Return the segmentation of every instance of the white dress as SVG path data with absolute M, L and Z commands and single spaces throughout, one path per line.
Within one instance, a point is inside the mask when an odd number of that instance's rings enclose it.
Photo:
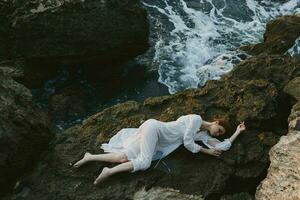
M 144 170 L 150 167 L 152 160 L 160 159 L 166 156 L 177 148 L 182 144 L 190 151 L 194 153 L 198 153 L 202 147 L 194 141 L 202 141 L 207 147 L 225 151 L 231 147 L 231 143 L 229 139 L 226 139 L 222 142 L 212 137 L 205 131 L 199 131 L 202 123 L 202 119 L 200 115 L 194 114 L 180 116 L 176 121 L 164 122 L 154 119 L 149 119 L 144 122 L 137 128 L 124 128 L 111 138 L 108 143 L 102 143 L 101 148 L 106 152 L 124 152 L 133 165 L 133 172 L 140 170 Z

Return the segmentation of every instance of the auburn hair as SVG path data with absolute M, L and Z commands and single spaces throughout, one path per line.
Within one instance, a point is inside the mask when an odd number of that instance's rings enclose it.
M 229 124 L 226 118 L 222 117 L 215 117 L 210 119 L 207 121 L 212 122 L 217 121 L 219 122 L 219 126 L 220 125 L 225 129 L 223 130 L 221 129 L 222 132 L 225 133 L 227 129 L 228 131 L 229 127 Z

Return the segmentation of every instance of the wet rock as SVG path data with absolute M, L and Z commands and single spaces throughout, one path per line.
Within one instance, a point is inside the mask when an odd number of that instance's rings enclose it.
M 89 101 L 87 92 L 79 85 L 74 84 L 72 85 L 64 88 L 60 91 L 56 92 L 55 94 L 50 97 L 49 104 L 49 110 L 55 121 L 66 121 L 72 119 L 78 119 L 84 116 L 88 113 L 89 107 Z
M 264 41 L 258 44 L 245 46 L 241 48 L 250 54 L 257 55 L 262 53 L 271 54 L 284 54 L 287 50 L 293 46 L 295 41 L 300 35 L 300 15 L 292 15 L 288 16 L 282 16 L 268 22 L 266 27 L 266 31 L 264 35 Z
M 33 105 L 31 93 L 27 88 L 17 82 L 13 79 L 22 76 L 22 70 L 2 63 L 0 67 L 0 149 L 0 197 L 6 192 L 12 189 L 15 183 L 20 176 L 32 169 L 37 160 L 40 158 L 42 152 L 47 149 L 48 143 L 54 135 L 51 129 L 50 121 L 46 114 L 41 112 L 40 110 Z
M 25 86 L 30 89 L 36 89 L 44 87 L 46 83 L 47 85 L 47 81 L 52 80 L 56 80 L 54 79 L 58 76 L 62 76 L 62 74 L 60 68 L 55 64 L 47 65 L 41 64 L 35 65 L 30 62 L 23 60 L 22 64 L 23 72 L 24 70 L 24 74 L 21 78 L 20 76 L 19 82 L 23 84 Z

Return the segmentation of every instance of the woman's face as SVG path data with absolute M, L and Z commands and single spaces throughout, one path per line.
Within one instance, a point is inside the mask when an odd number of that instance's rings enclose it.
M 210 135 L 215 136 L 219 136 L 224 134 L 225 132 L 224 126 L 223 128 L 222 126 L 217 123 L 219 122 L 213 122 L 215 123 L 211 125 L 209 129 L 209 131 Z

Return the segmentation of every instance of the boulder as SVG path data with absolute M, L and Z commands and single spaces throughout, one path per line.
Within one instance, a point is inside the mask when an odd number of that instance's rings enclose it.
M 49 114 L 54 117 L 52 118 L 57 122 L 62 121 L 66 122 L 81 118 L 84 116 L 86 116 L 92 104 L 92 99 L 88 99 L 88 94 L 80 84 L 73 84 L 71 85 L 66 87 L 58 91 L 54 94 L 50 96 L 49 101 Z
M 273 20 L 269 21 L 266 26 L 266 31 L 264 35 L 264 41 L 261 43 L 241 47 L 241 49 L 252 55 L 257 55 L 262 53 L 271 54 L 284 54 L 287 50 L 293 46 L 297 38 L 300 37 L 300 14 L 294 14 L 296 15 L 282 16 L 278 17 Z
M 30 88 L 38 85 L 57 73 L 57 68 L 63 66 L 74 67 L 83 67 L 90 74 L 95 77 L 104 79 L 127 67 L 122 64 L 143 53 L 148 49 L 149 24 L 146 11 L 143 9 L 139 0 L 38 0 L 0 1 L 0 57 L 5 60 L 12 59 L 21 58 L 25 60 L 25 70 L 24 83 Z
M 88 0 L 84 1 L 78 0 L 53 0 L 49 1 L 45 0 L 28 0 L 13 1 L 9 0 L 1 3 L 1 8 L 9 9 L 5 15 L 9 23 L 8 30 L 11 34 L 11 42 L 12 44 L 8 50 L 13 58 L 21 56 L 30 59 L 46 59 L 49 61 L 52 59 L 57 59 L 63 62 L 68 62 L 75 63 L 83 58 L 86 62 L 92 60 L 111 61 L 128 59 L 144 52 L 148 47 L 148 35 L 149 30 L 146 12 L 141 6 L 138 0 L 125 1 L 115 0 L 106 1 Z
M 256 200 L 282 200 L 280 199 L 291 200 L 300 199 L 300 161 L 299 157 L 300 151 L 300 131 L 296 132 L 292 132 L 286 136 L 282 136 L 277 144 L 271 149 L 270 154 L 270 159 L 271 163 L 268 170 L 268 174 L 266 178 L 260 185 L 257 189 L 256 196 Z
M 30 91 L 22 85 L 17 82 L 13 79 L 22 75 L 22 70 L 17 68 L 13 68 L 9 65 L 0 64 L 0 146 L 0 177 L 1 175 L 0 184 L 0 197 L 6 192 L 12 189 L 19 177 L 33 168 L 34 165 L 48 145 L 49 141 L 53 138 L 54 134 L 53 134 L 50 121 L 46 114 L 40 111 L 37 107 L 33 105 L 32 98 Z

